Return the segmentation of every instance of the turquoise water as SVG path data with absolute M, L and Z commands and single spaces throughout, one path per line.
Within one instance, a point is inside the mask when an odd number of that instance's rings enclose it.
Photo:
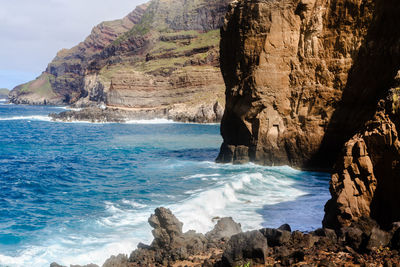
M 268 226 L 276 227 L 288 222 L 294 229 L 309 230 L 320 227 L 323 214 L 323 206 L 329 197 L 328 187 L 329 175 L 322 173 L 301 172 L 287 167 L 263 167 L 252 164 L 240 165 L 223 165 L 214 163 L 221 141 L 218 125 L 181 124 L 163 121 L 133 122 L 128 124 L 52 123 L 46 114 L 63 110 L 58 108 L 8 105 L 0 104 L 0 266 L 47 266 L 54 261 L 64 265 L 96 263 L 100 265 L 112 254 L 124 253 L 129 254 L 139 242 L 150 242 L 152 238 L 147 219 L 156 207 L 165 206 L 171 209 L 184 224 L 184 230 L 194 229 L 204 233 L 213 227 L 212 217 L 231 216 L 240 223 L 245 230 Z

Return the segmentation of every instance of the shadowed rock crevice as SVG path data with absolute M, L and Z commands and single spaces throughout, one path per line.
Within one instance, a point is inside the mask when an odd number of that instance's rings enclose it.
M 221 31 L 221 69 L 226 86 L 226 107 L 221 126 L 221 132 L 224 139 L 223 148 L 234 146 L 248 146 L 248 152 L 243 161 L 249 159 L 254 162 L 269 165 L 289 165 L 305 169 L 330 169 L 339 153 L 341 141 L 325 142 L 323 139 L 327 130 L 336 134 L 341 126 L 332 122 L 332 117 L 337 107 L 341 105 L 342 93 L 352 86 L 351 76 L 354 61 L 359 53 L 359 49 L 366 40 L 374 14 L 375 1 L 347 1 L 341 0 L 329 2 L 319 0 L 301 1 L 284 0 L 286 1 L 241 1 L 232 3 Z M 227 154 L 222 151 L 218 160 L 224 162 L 241 162 L 240 158 L 235 160 L 227 155 L 235 155 L 227 150 Z M 324 151 L 323 159 L 319 156 L 318 151 Z M 248 130 L 244 135 L 243 127 Z
M 399 202 L 399 143 L 397 131 L 398 125 L 400 50 L 400 5 L 399 1 L 368 0 L 364 1 L 346 0 L 325 1 L 321 0 L 279 1 L 240 1 L 232 3 L 221 31 L 221 68 L 226 86 L 226 107 L 221 126 L 221 131 L 224 141 L 217 161 L 239 163 L 251 161 L 267 165 L 289 165 L 303 169 L 324 170 L 333 170 L 330 192 L 333 198 L 326 204 L 324 226 L 337 229 L 347 226 L 363 217 L 375 219 L 382 228 L 391 228 L 391 223 L 400 219 Z
M 350 72 L 348 84 L 343 93 L 342 100 L 334 113 L 317 158 L 325 154 L 328 146 L 339 148 L 345 142 L 343 151 L 335 167 L 330 189 L 332 198 L 325 207 L 326 214 L 323 222 L 326 227 L 339 228 L 343 225 L 348 225 L 362 217 L 370 217 L 374 219 L 383 227 L 387 229 L 391 227 L 391 223 L 400 220 L 400 210 L 398 209 L 400 184 L 399 162 L 400 158 L 397 128 L 399 124 L 398 113 L 396 109 L 397 88 L 400 84 L 398 72 L 400 68 L 400 32 L 392 30 L 400 28 L 400 20 L 397 15 L 400 10 L 400 4 L 394 1 L 376 1 L 373 20 L 364 43 L 360 48 L 358 55 Z

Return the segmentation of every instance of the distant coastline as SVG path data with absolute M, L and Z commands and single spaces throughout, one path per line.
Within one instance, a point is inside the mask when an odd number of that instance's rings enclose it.
M 0 88 L 0 100 L 4 99 L 7 100 L 8 100 L 8 96 L 10 91 L 8 90 L 10 89 L 4 88 Z

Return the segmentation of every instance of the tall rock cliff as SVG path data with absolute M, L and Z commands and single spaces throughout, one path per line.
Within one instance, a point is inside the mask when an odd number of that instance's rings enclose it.
M 268 165 L 289 165 L 305 169 L 330 169 L 336 163 L 331 183 L 332 200 L 326 205 L 325 225 L 336 228 L 364 217 L 373 217 L 383 226 L 400 219 L 399 205 L 400 201 L 399 142 L 396 128 L 399 124 L 397 107 L 399 102 L 397 89 L 398 83 L 397 73 L 400 68 L 400 2 L 393 0 L 307 0 L 256 1 L 245 0 L 232 3 L 221 32 L 221 67 L 226 86 L 226 109 L 222 120 L 221 131 L 224 141 L 217 161 L 238 163 L 250 161 Z
M 167 114 L 183 118 L 188 115 L 183 110 L 188 109 L 192 114 L 214 112 L 214 117 L 222 116 L 224 101 L 224 84 L 219 68 L 219 29 L 223 23 L 223 18 L 228 6 L 229 0 L 151 0 L 149 3 L 139 6 L 123 19 L 109 22 L 104 22 L 94 28 L 92 32 L 86 40 L 73 48 L 61 50 L 40 77 L 33 81 L 15 88 L 11 95 L 11 101 L 15 103 L 44 104 L 71 104 L 81 107 L 91 106 L 101 104 L 111 108 L 134 112 L 150 111 L 159 115 Z

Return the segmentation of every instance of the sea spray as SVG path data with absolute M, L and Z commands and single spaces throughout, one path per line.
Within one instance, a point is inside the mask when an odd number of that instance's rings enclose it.
M 245 230 L 268 226 L 275 227 L 287 222 L 295 229 L 310 230 L 320 226 L 324 203 L 329 198 L 327 174 L 302 172 L 286 167 L 264 167 L 253 164 L 237 165 L 214 163 L 221 140 L 218 125 L 174 124 L 169 123 L 147 124 L 122 124 L 56 123 L 44 120 L 33 120 L 34 116 L 46 116 L 56 108 L 20 106 L 0 106 L 0 118 L 22 117 L 31 119 L 0 120 L 0 188 L 1 214 L 0 233 L 0 266 L 47 266 L 54 261 L 64 265 L 96 263 L 100 265 L 112 254 L 124 253 L 129 254 L 139 242 L 150 243 L 152 239 L 151 230 L 147 220 L 157 206 L 169 207 L 184 224 L 184 230 L 193 229 L 199 232 L 206 232 L 213 227 L 216 217 L 231 216 L 242 225 Z

